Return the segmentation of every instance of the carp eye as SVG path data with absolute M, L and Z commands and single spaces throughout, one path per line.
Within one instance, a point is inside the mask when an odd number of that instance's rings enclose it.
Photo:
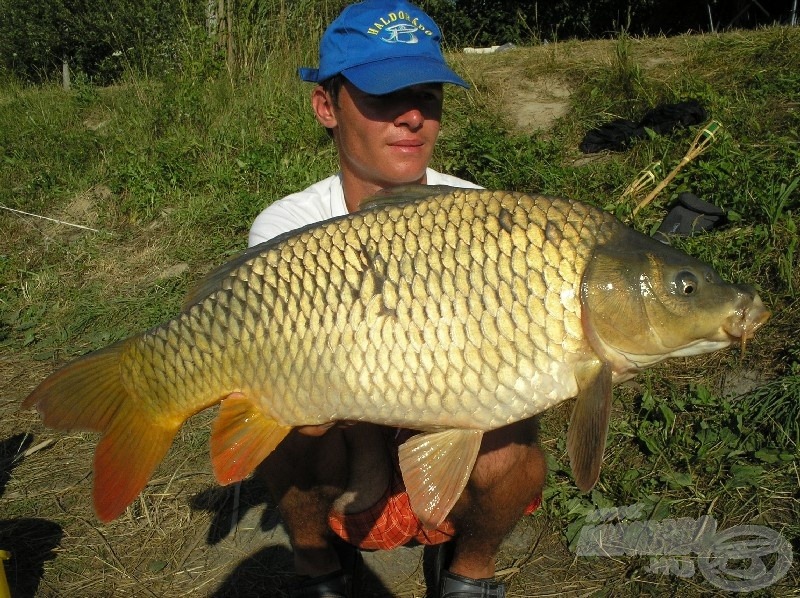
M 697 291 L 699 280 L 693 273 L 686 271 L 682 271 L 676 277 L 676 287 L 679 293 L 683 295 L 691 295 Z

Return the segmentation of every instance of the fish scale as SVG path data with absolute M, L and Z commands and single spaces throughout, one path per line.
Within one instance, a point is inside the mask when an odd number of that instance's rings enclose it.
M 104 433 L 96 454 L 94 496 L 98 516 L 105 521 L 117 516 L 144 486 L 184 420 L 204 408 L 221 403 L 211 434 L 213 470 L 223 484 L 243 478 L 296 426 L 356 419 L 423 431 L 400 447 L 400 465 L 413 508 L 425 525 L 438 525 L 458 498 L 476 457 L 482 433 L 536 414 L 577 395 L 567 443 L 578 487 L 590 488 L 598 477 L 605 434 L 610 408 L 611 385 L 668 356 L 712 351 L 751 336 L 769 315 L 752 288 L 724 283 L 707 265 L 636 232 L 597 208 L 570 200 L 508 192 L 412 186 L 375 197 L 357 213 L 288 234 L 254 248 L 214 271 L 191 295 L 185 310 L 161 326 L 80 359 L 44 381 L 24 402 L 41 410 L 48 426 L 97 430 Z

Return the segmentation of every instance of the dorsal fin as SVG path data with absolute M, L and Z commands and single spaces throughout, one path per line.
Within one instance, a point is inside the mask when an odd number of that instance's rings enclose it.
M 265 252 L 293 237 L 301 234 L 311 229 L 339 220 L 346 219 L 350 215 L 343 215 L 305 225 L 294 230 L 288 231 L 257 245 L 247 248 L 230 260 L 214 268 L 193 287 L 185 296 L 182 307 L 184 311 L 193 305 L 201 301 L 222 287 L 222 282 L 235 270 L 260 253 Z
M 457 187 L 442 185 L 407 184 L 388 188 L 380 191 L 362 201 L 359 207 L 359 211 L 378 209 L 386 206 L 400 204 L 414 201 L 437 195 L 445 195 L 461 189 Z
M 244 264 L 256 254 L 263 250 L 262 246 L 258 245 L 247 249 L 232 259 L 214 268 L 207 274 L 193 287 L 188 292 L 184 298 L 182 308 L 183 312 L 193 305 L 202 301 L 210 295 L 222 287 L 222 281 L 226 279 L 232 272 Z M 267 240 L 264 245 L 273 242 Z
M 184 311 L 193 305 L 201 301 L 222 287 L 222 282 L 234 271 L 259 254 L 268 250 L 294 236 L 322 224 L 321 222 L 307 225 L 281 234 L 260 244 L 247 248 L 230 260 L 214 268 L 199 281 L 185 296 L 182 307 Z M 340 219 L 344 217 L 338 217 L 330 220 Z
M 235 270 L 244 264 L 256 255 L 269 249 L 302 232 L 321 225 L 321 221 L 282 234 L 261 244 L 250 247 L 232 259 L 216 267 L 205 276 L 187 293 L 182 306 L 184 310 L 201 301 L 222 287 L 222 282 Z M 443 185 L 429 185 L 412 184 L 393 187 L 385 189 L 362 201 L 358 211 L 370 210 L 422 199 L 435 195 L 448 194 L 453 192 L 460 188 Z M 347 218 L 346 215 L 333 218 L 326 222 Z

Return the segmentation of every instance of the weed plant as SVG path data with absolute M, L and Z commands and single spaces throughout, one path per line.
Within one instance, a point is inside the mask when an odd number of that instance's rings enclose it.
M 800 537 L 797 480 L 800 354 L 798 233 L 800 202 L 800 110 L 800 30 L 774 27 L 754 32 L 702 37 L 639 39 L 623 36 L 612 42 L 562 43 L 499 54 L 496 61 L 456 59 L 457 68 L 476 85 L 468 92 L 448 89 L 442 136 L 433 166 L 491 187 L 540 192 L 588 201 L 614 212 L 644 232 L 653 231 L 678 193 L 687 190 L 727 210 L 726 227 L 674 243 L 714 265 L 726 279 L 754 283 L 775 316 L 743 352 L 732 351 L 658 367 L 617 392 L 604 468 L 597 489 L 583 495 L 574 488 L 566 463 L 564 440 L 570 404 L 545 414 L 543 436 L 551 461 L 544 510 L 570 541 L 594 508 L 642 504 L 650 517 L 715 515 L 721 526 L 751 522 L 770 526 L 796 545 Z M 83 80 L 68 93 L 53 87 L 26 88 L 4 80 L 0 86 L 0 204 L 5 207 L 88 227 L 93 231 L 0 209 L 0 345 L 5 359 L 54 365 L 164 321 L 180 308 L 183 295 L 204 273 L 244 248 L 250 222 L 267 203 L 334 173 L 337 164 L 331 142 L 310 114 L 308 87 L 297 81 L 295 67 L 316 64 L 314 50 L 324 15 L 296 15 L 286 45 L 269 38 L 241 49 L 241 64 L 233 70 L 201 36 L 188 37 L 179 68 L 165 75 L 143 78 L 131 75 L 114 87 L 98 88 Z M 619 200 L 624 188 L 655 160 L 668 172 L 682 157 L 696 132 L 682 131 L 637 141 L 627 152 L 586 158 L 576 147 L 585 130 L 615 117 L 637 118 L 656 104 L 696 97 L 723 126 L 723 133 L 707 152 L 685 167 L 664 193 L 632 220 L 630 215 L 636 199 Z M 571 87 L 570 110 L 547 130 L 520 130 L 508 115 L 516 107 L 493 81 L 496 63 L 530 80 L 557 75 Z M 797 584 L 795 573 L 784 584 Z

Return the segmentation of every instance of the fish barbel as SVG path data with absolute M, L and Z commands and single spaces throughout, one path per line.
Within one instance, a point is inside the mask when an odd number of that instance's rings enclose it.
M 484 432 L 527 418 L 572 397 L 577 397 L 568 432 L 568 453 L 577 486 L 586 491 L 598 480 L 610 411 L 612 385 L 663 359 L 710 352 L 750 338 L 770 315 L 752 287 L 725 283 L 712 268 L 678 250 L 634 231 L 603 211 L 581 202 L 520 193 L 413 186 L 379 194 L 354 214 L 320 223 L 256 246 L 216 270 L 191 294 L 183 311 L 159 327 L 79 358 L 44 380 L 23 403 L 38 409 L 48 427 L 100 431 L 94 466 L 94 505 L 103 522 L 117 517 L 144 487 L 186 418 L 221 402 L 211 433 L 212 464 L 217 479 L 225 484 L 244 479 L 295 426 L 357 420 L 422 430 L 400 447 L 401 469 L 412 507 L 425 525 L 435 527 L 445 518 L 469 478 Z

